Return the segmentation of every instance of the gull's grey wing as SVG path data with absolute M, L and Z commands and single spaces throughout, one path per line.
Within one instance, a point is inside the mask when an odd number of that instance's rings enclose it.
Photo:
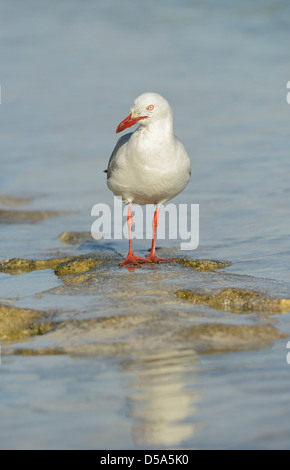
M 115 147 L 109 160 L 107 170 L 104 171 L 107 173 L 107 178 L 111 178 L 110 177 L 115 165 L 114 163 L 114 159 L 117 153 L 122 146 L 125 145 L 130 138 L 132 134 L 133 133 L 128 133 L 119 138 L 119 139 L 117 142 Z

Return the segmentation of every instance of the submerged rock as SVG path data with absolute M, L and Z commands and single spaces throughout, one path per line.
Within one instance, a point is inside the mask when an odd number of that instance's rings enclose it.
M 94 240 L 90 232 L 63 232 L 59 237 L 60 241 L 66 244 L 73 245 L 77 245 L 84 242 Z
M 249 313 L 253 312 L 268 313 L 284 313 L 290 310 L 290 299 L 283 299 L 269 298 L 262 295 L 261 293 L 249 290 L 234 288 L 227 288 L 216 292 L 218 293 L 210 294 L 202 293 L 191 290 L 179 290 L 174 294 L 178 297 L 193 303 L 205 304 L 214 309 L 235 313 Z
M 269 345 L 273 342 L 288 336 L 271 325 L 240 325 L 218 324 L 207 324 L 205 325 L 199 325 L 192 328 L 185 329 L 178 335 L 186 342 L 191 341 L 196 352 L 203 353 L 217 353 L 261 349 Z
M 7 210 L 0 210 L 0 223 L 7 224 L 33 224 L 45 219 L 52 217 L 57 217 L 68 214 L 67 212 L 45 211 L 29 211 Z
M 22 198 L 9 196 L 4 194 L 0 194 L 0 204 L 7 205 L 24 205 L 29 203 L 30 201 L 31 203 L 32 198 Z
M 41 335 L 50 331 L 54 328 L 54 323 L 46 321 L 39 321 L 43 319 L 43 314 L 37 311 L 17 308 L 3 305 L 0 305 L 0 340 L 20 340 L 35 335 Z
M 87 286 L 89 281 L 93 279 L 91 272 L 87 272 L 83 274 L 67 275 L 68 274 L 61 276 L 60 277 L 63 283 L 67 286 L 77 286 L 86 283 L 86 288 Z
M 231 265 L 231 263 L 227 262 L 212 260 L 191 260 L 184 258 L 186 259 L 175 259 L 175 261 L 179 264 L 183 266 L 190 267 L 202 272 L 213 272 L 219 269 L 222 269 Z
M 271 346 L 274 341 L 289 337 L 270 324 L 238 325 L 218 323 L 186 324 L 167 320 L 156 317 L 154 313 L 140 314 L 136 313 L 104 317 L 57 322 L 52 327 L 53 331 L 48 332 L 48 354 L 69 354 L 73 356 L 81 356 L 85 355 L 118 357 L 135 358 L 141 351 L 141 355 L 149 351 L 186 351 L 193 354 L 206 354 L 256 350 Z M 34 341 L 34 348 L 16 348 L 9 353 L 24 354 L 46 354 L 42 342 L 37 346 Z

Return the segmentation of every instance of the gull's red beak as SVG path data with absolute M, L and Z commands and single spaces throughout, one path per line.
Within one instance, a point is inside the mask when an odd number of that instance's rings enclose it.
M 148 117 L 149 116 L 134 117 L 133 118 L 131 114 L 121 122 L 118 126 L 116 130 L 116 133 L 118 133 L 134 125 L 139 121 Z

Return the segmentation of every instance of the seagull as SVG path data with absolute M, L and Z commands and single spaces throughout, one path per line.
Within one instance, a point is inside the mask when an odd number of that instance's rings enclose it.
M 191 174 L 191 166 L 189 157 L 183 144 L 173 133 L 173 117 L 172 110 L 167 100 L 157 93 L 147 92 L 136 98 L 130 110 L 130 114 L 117 127 L 116 134 L 138 123 L 139 127 L 134 132 L 123 135 L 117 142 L 109 161 L 107 169 L 107 187 L 128 206 L 129 252 L 127 258 L 123 260 L 119 266 L 130 265 L 137 265 L 143 263 L 156 263 L 174 261 L 157 257 L 155 252 L 158 221 L 160 206 L 178 195 L 188 184 Z M 153 219 L 153 235 L 151 251 L 145 259 L 134 255 L 132 247 L 132 227 L 134 223 L 132 218 L 131 209 L 132 204 L 143 205 L 152 204 L 156 206 Z

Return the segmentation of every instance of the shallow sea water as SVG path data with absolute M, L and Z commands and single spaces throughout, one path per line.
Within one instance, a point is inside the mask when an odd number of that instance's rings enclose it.
M 1 344 L 0 389 L 0 449 L 125 449 L 290 448 L 290 367 L 287 363 L 287 343 L 290 338 L 290 313 L 267 315 L 257 312 L 240 315 L 177 299 L 173 293 L 181 288 L 210 292 L 228 287 L 256 290 L 270 297 L 290 298 L 290 213 L 289 106 L 286 101 L 289 71 L 290 6 L 286 0 L 249 2 L 172 0 L 156 2 L 122 1 L 32 1 L 0 0 L 0 48 L 1 62 L 0 211 L 58 211 L 62 214 L 37 221 L 9 221 L 0 213 L 0 261 L 11 258 L 44 259 L 89 255 L 105 261 L 82 283 L 56 275 L 52 269 L 19 274 L 0 273 L 0 304 L 43 311 L 43 321 L 52 320 L 56 327 L 46 334 Z M 175 134 L 184 142 L 192 161 L 192 177 L 187 189 L 172 202 L 200 204 L 200 245 L 196 251 L 180 252 L 180 240 L 159 240 L 162 255 L 228 261 L 230 266 L 209 274 L 178 265 L 145 266 L 132 272 L 117 267 L 127 250 L 127 240 L 85 241 L 75 245 L 64 244 L 58 237 L 65 231 L 89 232 L 92 224 L 91 208 L 99 202 L 113 207 L 113 196 L 106 186 L 104 171 L 117 138 L 114 129 L 127 114 L 134 98 L 144 91 L 156 91 L 168 99 L 174 111 Z M 149 240 L 134 240 L 135 251 L 144 255 L 151 244 Z M 262 334 L 256 338 L 254 326 L 282 332 L 284 337 Z M 232 333 L 251 326 L 249 337 Z M 223 332 L 215 328 L 225 324 Z

